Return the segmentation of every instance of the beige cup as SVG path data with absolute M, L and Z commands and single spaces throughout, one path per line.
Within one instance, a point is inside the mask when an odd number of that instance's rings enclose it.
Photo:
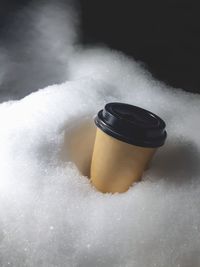
M 91 182 L 99 191 L 104 192 L 109 192 L 113 193 L 118 192 L 123 192 L 127 191 L 132 184 L 140 180 L 144 171 L 148 166 L 157 148 L 158 147 L 147 147 L 131 144 L 121 140 L 112 136 L 114 132 L 105 132 L 107 128 L 105 128 L 108 123 L 103 121 L 104 126 L 99 124 L 96 119 L 97 129 L 93 152 L 90 172 Z M 106 119 L 109 117 L 106 114 L 107 110 L 104 114 Z M 120 103 L 111 103 L 116 105 Z M 111 124 L 112 120 L 109 125 L 109 130 Z M 101 115 L 101 123 L 103 119 Z M 116 122 L 112 125 L 116 126 Z M 127 125 L 123 126 L 126 128 Z M 109 107 L 106 108 L 109 110 Z M 124 129 L 123 127 L 120 129 Z
M 93 184 L 99 191 L 104 192 L 123 192 L 127 191 L 130 186 L 141 178 L 143 172 L 147 167 L 155 152 L 156 148 L 146 148 L 128 144 L 124 142 L 110 136 L 105 133 L 101 130 L 97 129 L 92 159 L 90 176 Z

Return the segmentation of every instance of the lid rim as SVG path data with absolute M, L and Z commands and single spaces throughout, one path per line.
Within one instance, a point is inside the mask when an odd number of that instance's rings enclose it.
M 154 141 L 148 141 L 136 139 L 132 140 L 126 137 L 121 135 L 118 133 L 114 131 L 106 125 L 103 125 L 100 121 L 99 123 L 97 116 L 95 119 L 95 125 L 101 130 L 105 133 L 112 137 L 117 139 L 128 144 L 149 148 L 154 148 L 159 147 L 163 145 L 164 145 L 165 140 L 167 136 L 167 132 L 165 130 L 164 133 L 163 137 L 160 141 L 160 143 L 158 140 Z
M 94 119 L 96 126 L 109 135 L 119 140 L 129 144 L 145 147 L 154 148 L 162 146 L 165 142 L 167 135 L 165 128 L 166 124 L 160 117 L 153 113 L 149 111 L 136 106 L 131 105 L 123 103 L 116 102 L 112 102 L 105 105 L 104 109 L 100 110 Z M 120 112 L 121 110 L 121 115 L 116 112 L 112 113 L 113 105 Z M 149 119 L 149 115 L 154 117 L 155 121 L 151 125 L 151 120 Z M 127 116 L 132 116 L 128 121 Z M 135 110 L 137 110 L 135 114 L 134 113 Z M 130 123 L 133 121 L 135 123 Z

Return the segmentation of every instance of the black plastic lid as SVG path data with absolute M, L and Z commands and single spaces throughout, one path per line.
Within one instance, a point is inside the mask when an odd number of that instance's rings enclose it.
M 165 122 L 159 117 L 151 112 L 136 106 L 131 105 L 123 103 L 114 102 L 106 104 L 103 110 L 100 110 L 95 118 L 95 122 L 96 126 L 109 135 L 124 142 L 138 146 L 147 147 L 158 147 L 163 145 L 165 141 L 167 134 L 165 130 Z

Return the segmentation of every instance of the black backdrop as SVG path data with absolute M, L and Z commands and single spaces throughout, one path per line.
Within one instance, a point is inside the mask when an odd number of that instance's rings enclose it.
M 156 0 L 123 0 L 102 0 L 98 1 L 92 0 L 81 0 L 82 5 L 83 39 L 85 43 L 92 42 L 101 42 L 105 43 L 111 47 L 121 50 L 137 59 L 146 63 L 146 67 L 152 72 L 155 77 L 166 82 L 166 83 L 175 87 L 179 87 L 189 91 L 200 92 L 200 70 L 199 66 L 200 60 L 200 19 L 198 1 L 188 0 L 168 0 L 164 1 Z
M 200 92 L 200 77 L 199 73 L 200 51 L 200 18 L 199 14 L 198 1 L 190 0 L 166 0 L 166 1 L 152 0 L 79 0 L 81 11 L 82 42 L 85 44 L 92 44 L 96 43 L 105 44 L 112 48 L 120 50 L 132 56 L 136 59 L 144 62 L 147 67 L 155 77 L 175 87 L 179 87 L 189 91 Z M 1 0 L 0 15 L 0 38 L 1 36 L 1 31 L 6 25 L 10 18 L 15 12 L 18 9 L 29 2 L 24 0 L 17 1 L 5 0 Z

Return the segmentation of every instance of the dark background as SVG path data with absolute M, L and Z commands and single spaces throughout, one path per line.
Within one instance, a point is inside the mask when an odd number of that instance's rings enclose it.
M 83 38 L 85 43 L 92 42 L 103 42 L 113 48 L 121 50 L 137 59 L 146 63 L 146 67 L 152 72 L 155 77 L 175 87 L 179 87 L 189 91 L 200 92 L 200 72 L 199 68 L 200 58 L 200 19 L 198 1 L 188 0 L 171 0 L 165 1 L 153 0 L 149 1 L 141 0 L 127 0 L 123 1 L 103 0 L 99 1 L 89 0 L 82 0 L 82 10 Z
M 199 73 L 200 51 L 200 18 L 199 14 L 198 1 L 180 0 L 170 0 L 166 1 L 152 0 L 131 0 L 79 0 L 81 13 L 82 41 L 85 44 L 105 44 L 110 47 L 122 51 L 140 61 L 144 62 L 148 70 L 158 79 L 174 87 L 182 88 L 188 91 L 196 92 L 200 92 L 200 77 Z M 10 17 L 19 9 L 30 1 L 8 1 L 1 1 L 0 16 L 0 33 L 5 29 Z

